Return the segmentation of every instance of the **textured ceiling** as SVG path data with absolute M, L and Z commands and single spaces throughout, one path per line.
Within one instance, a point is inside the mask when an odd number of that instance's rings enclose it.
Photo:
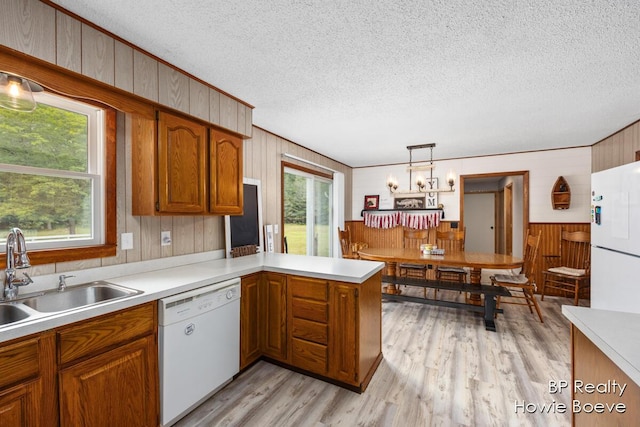
M 593 1 L 572 0 L 518 1 L 408 0 L 404 1 L 270 0 L 213 1 L 193 0 L 53 0 L 61 6 L 215 86 L 255 106 L 254 124 L 348 165 L 356 167 L 409 161 L 406 146 L 435 142 L 434 159 L 590 145 L 640 118 L 640 4 L 637 0 Z M 428 159 L 428 150 L 414 151 L 414 161 Z

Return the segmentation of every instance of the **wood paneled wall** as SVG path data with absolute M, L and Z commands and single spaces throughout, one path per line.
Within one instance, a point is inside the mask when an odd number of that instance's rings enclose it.
M 0 16 L 0 45 L 7 47 L 90 78 L 96 81 L 141 97 L 153 103 L 168 107 L 199 118 L 247 137 L 252 135 L 252 107 L 193 76 L 148 54 L 140 49 L 86 22 L 82 21 L 38 0 L 3 0 Z M 13 62 L 0 63 L 0 70 L 22 74 Z M 51 82 L 37 81 L 45 86 Z
M 546 268 L 544 264 L 544 259 L 543 255 L 559 255 L 559 251 L 560 235 L 563 230 L 570 231 L 590 231 L 590 223 L 529 223 L 530 233 L 536 234 L 541 231 L 542 233 L 540 246 L 536 264 L 534 269 L 536 282 L 540 291 L 543 279 L 542 273 Z M 390 229 L 378 229 L 366 227 L 362 221 L 350 221 L 345 223 L 345 227 L 348 226 L 351 232 L 352 241 L 362 242 L 366 243 L 371 247 L 402 247 L 402 227 L 397 227 Z M 438 225 L 438 230 L 443 231 L 448 231 L 451 227 L 451 222 L 443 221 Z M 432 233 L 430 237 L 430 242 L 434 243 L 436 234 Z M 557 291 L 548 293 L 550 295 L 558 295 Z
M 4 0 L 0 21 L 0 51 L 8 53 L 0 59 L 0 70 L 17 72 L 18 63 L 9 57 L 16 51 L 21 53 L 21 61 L 44 62 L 95 81 L 105 89 L 146 99 L 151 107 L 165 106 L 252 138 L 244 141 L 244 162 L 245 176 L 262 180 L 265 223 L 281 224 L 280 170 L 281 154 L 287 152 L 345 173 L 345 206 L 351 210 L 351 168 L 260 129 L 254 132 L 251 106 L 146 53 L 140 49 L 57 9 L 52 5 L 36 0 Z M 131 170 L 137 166 L 131 164 L 131 120 L 127 114 L 119 113 L 117 124 L 117 234 L 134 233 L 134 249 L 125 251 L 117 250 L 116 256 L 35 266 L 28 272 L 34 276 L 156 259 L 164 257 L 224 249 L 224 233 L 223 216 L 201 216 L 151 217 L 131 215 Z M 171 231 L 172 245 L 161 246 L 160 231 Z M 280 241 L 276 235 L 276 250 L 280 251 Z M 46 86 L 48 81 L 40 81 Z
M 281 171 L 282 155 L 286 153 L 326 167 L 344 174 L 344 183 L 345 187 L 344 202 L 345 212 L 350 212 L 352 196 L 352 169 L 345 165 L 262 129 L 254 127 L 252 139 L 244 141 L 244 176 L 250 178 L 261 180 L 263 208 L 263 224 L 279 224 L 282 231 L 282 182 Z M 286 157 L 286 162 L 300 165 L 308 169 L 316 170 L 326 174 L 328 169 L 320 169 L 308 164 Z M 282 234 L 276 234 L 274 238 L 274 252 L 282 252 Z
M 596 172 L 625 164 L 631 163 L 638 160 L 636 152 L 640 152 L 640 121 L 637 121 L 616 133 L 593 145 L 592 148 L 592 172 Z

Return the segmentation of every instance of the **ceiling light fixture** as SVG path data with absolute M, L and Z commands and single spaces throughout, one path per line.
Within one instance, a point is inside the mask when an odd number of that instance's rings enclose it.
M 390 192 L 396 197 L 403 197 L 418 193 L 454 192 L 455 174 L 451 169 L 446 178 L 450 189 L 443 189 L 437 188 L 437 183 L 433 177 L 433 170 L 435 166 L 433 163 L 433 149 L 436 143 L 407 146 L 410 154 L 409 165 L 406 169 L 409 173 L 409 192 L 404 192 L 398 191 L 398 180 L 393 176 L 389 174 L 386 184 Z M 429 163 L 414 166 L 412 159 L 412 151 L 415 149 L 423 149 L 430 148 L 430 156 Z M 415 182 L 418 188 L 416 191 L 412 190 L 412 175 L 413 171 L 421 172 L 429 169 L 429 179 L 425 178 L 422 174 L 417 174 Z M 436 183 L 436 187 L 434 189 L 434 183 Z
M 40 92 L 44 89 L 40 85 L 20 76 L 0 71 L 0 107 L 15 111 L 26 112 L 30 112 L 35 110 L 37 104 L 33 96 L 33 92 Z

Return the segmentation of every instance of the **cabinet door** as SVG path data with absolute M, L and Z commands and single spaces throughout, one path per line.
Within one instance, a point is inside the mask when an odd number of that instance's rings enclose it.
M 243 143 L 241 139 L 219 131 L 210 130 L 210 163 L 211 167 L 210 178 L 210 184 L 211 192 L 209 209 L 211 213 L 229 215 L 241 215 L 243 211 Z
M 45 426 L 58 424 L 54 358 L 55 358 L 55 342 L 53 333 L 41 333 L 25 339 L 19 339 L 0 345 L 0 426 Z
M 158 386 L 156 378 L 157 366 L 157 355 L 154 337 L 148 336 L 81 362 L 61 371 L 59 375 L 60 415 L 60 423 L 64 426 L 157 426 L 159 422 L 158 411 Z
M 357 338 L 359 334 L 358 315 L 358 289 L 352 286 L 332 283 L 331 287 L 330 318 L 330 331 L 329 354 L 330 359 L 329 363 L 330 377 L 351 384 L 359 384 L 358 365 L 358 343 Z
M 286 286 L 286 276 L 281 274 L 273 273 L 265 273 L 261 282 L 259 297 L 261 304 L 261 320 L 260 325 L 261 329 L 260 334 L 262 338 L 261 347 L 264 355 L 283 361 L 287 360 L 287 309 L 286 299 L 287 295 Z
M 189 214 L 206 212 L 207 190 L 207 128 L 191 121 L 159 111 L 158 116 L 158 160 L 159 212 L 164 213 L 180 213 Z
M 36 426 L 40 425 L 40 409 L 38 403 L 41 390 L 37 386 L 40 381 L 34 381 L 0 392 L 0 426 L 7 427 L 21 427 Z
M 255 360 L 260 356 L 259 335 L 259 307 L 258 286 L 261 274 L 254 274 L 242 278 L 241 289 L 241 297 L 240 328 L 241 340 L 240 363 L 240 369 L 243 369 Z

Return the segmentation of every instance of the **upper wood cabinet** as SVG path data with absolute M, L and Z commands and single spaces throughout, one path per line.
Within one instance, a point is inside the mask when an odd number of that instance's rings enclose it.
M 243 211 L 243 170 L 242 166 L 243 154 L 243 144 L 240 138 L 212 129 L 210 133 L 210 164 L 212 165 L 210 175 L 210 185 L 211 191 L 209 211 L 216 214 L 233 215 L 241 215 Z
M 131 134 L 132 209 L 132 215 L 240 215 L 243 211 L 243 155 L 241 139 L 225 132 L 211 129 L 198 121 L 164 112 L 158 112 L 157 122 L 141 116 L 132 116 Z
M 204 213 L 206 209 L 207 193 L 207 149 L 206 145 L 207 137 L 207 128 L 194 122 L 159 111 L 158 118 L 158 158 L 159 212 L 166 212 L 192 214 Z

